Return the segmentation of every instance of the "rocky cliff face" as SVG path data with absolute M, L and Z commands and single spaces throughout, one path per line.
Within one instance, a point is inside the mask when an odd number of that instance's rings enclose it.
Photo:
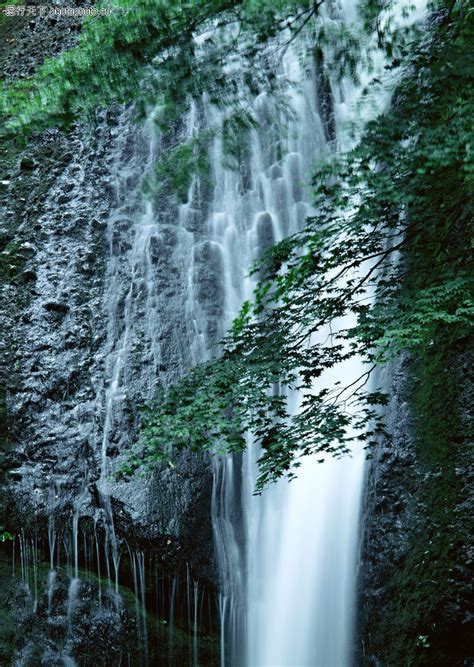
M 360 600 L 358 665 L 474 665 L 472 634 L 473 618 L 469 611 L 474 553 L 470 523 L 474 507 L 472 488 L 472 378 L 468 372 L 472 362 L 472 341 L 464 339 L 454 347 L 435 341 L 419 359 L 405 357 L 390 368 L 384 381 L 391 394 L 387 424 L 392 440 L 381 445 L 374 455 L 369 469 L 365 500 L 361 566 L 359 580 Z
M 142 214 L 143 202 L 126 175 L 120 203 L 115 190 L 117 142 L 126 155 L 120 167 L 133 171 L 128 153 L 140 138 L 137 128 L 107 116 L 88 139 L 80 129 L 65 137 L 56 132 L 42 140 L 41 152 L 33 145 L 11 176 L 9 188 L 17 191 L 29 181 L 21 215 L 29 217 L 18 227 L 23 239 L 17 249 L 24 257 L 20 278 L 27 282 L 24 301 L 16 307 L 9 328 L 14 347 L 12 355 L 14 378 L 7 397 L 10 439 L 16 467 L 10 470 L 10 489 L 24 517 L 47 518 L 51 511 L 65 523 L 74 515 L 80 495 L 81 515 L 93 516 L 97 506 L 97 482 L 100 476 L 102 445 L 106 428 L 106 456 L 111 460 L 138 438 L 139 407 L 152 396 L 157 377 L 177 376 L 187 362 L 183 314 L 185 291 L 176 254 L 176 238 L 180 231 L 172 227 L 159 237 L 140 238 L 134 224 Z M 187 531 L 187 514 L 201 516 L 204 524 L 210 500 L 210 475 L 204 462 L 189 455 L 175 468 L 164 471 L 155 479 L 113 485 L 112 497 L 122 506 L 118 528 L 128 534 L 127 522 L 146 538 L 165 534 L 176 538 Z M 52 145 L 60 155 L 61 165 L 52 157 L 56 175 L 45 189 L 43 178 L 44 153 Z M 159 301 L 150 315 L 146 301 L 151 297 L 143 291 L 145 275 L 133 275 L 149 269 Z M 120 378 L 122 393 L 110 396 L 110 384 L 114 382 L 114 362 L 119 355 L 126 355 Z M 134 254 L 139 243 L 147 243 L 147 266 L 139 266 L 142 259 Z M 208 500 L 203 514 L 188 511 L 196 498 Z M 21 167 L 27 159 L 31 168 L 25 176 Z M 175 284 L 164 281 L 175 273 Z M 34 192 L 41 187 L 44 198 Z
M 72 594 L 63 571 L 87 581 L 79 594 L 82 604 L 104 586 L 83 572 L 114 578 L 109 570 L 118 570 L 118 580 L 142 595 L 144 604 L 159 594 L 167 600 L 151 606 L 159 617 L 188 617 L 191 589 L 202 607 L 205 590 L 213 606 L 212 588 L 216 581 L 210 518 L 212 475 L 208 461 L 194 455 L 183 455 L 175 465 L 129 483 L 108 480 L 114 462 L 138 437 L 141 404 L 152 397 L 158 380 L 165 385 L 189 366 L 190 332 L 184 324 L 188 280 L 178 246 L 182 233 L 175 208 L 148 205 L 140 190 L 145 167 L 151 167 L 160 148 L 149 134 L 132 122 L 128 111 L 102 113 L 94 127 L 77 127 L 67 134 L 52 130 L 30 139 L 27 147 L 7 144 L 2 159 L 1 287 L 6 307 L 2 312 L 3 357 L 1 381 L 2 395 L 2 528 L 17 536 L 15 558 L 31 601 L 24 608 L 32 626 L 18 665 L 54 653 L 65 636 L 38 630 L 38 624 L 70 623 Z M 9 78 L 30 74 L 43 56 L 71 46 L 81 25 L 78 19 L 17 18 L 7 26 L 11 45 L 0 54 Z M 92 602 L 84 623 L 118 625 L 112 599 L 106 620 L 103 606 Z M 69 652 L 84 655 L 85 647 L 71 637 Z M 46 585 L 49 558 L 59 574 Z M 37 568 L 34 587 L 27 568 Z M 114 657 L 105 649 L 104 665 Z M 212 273 L 204 260 L 199 270 Z M 203 615 L 214 617 L 214 607 Z

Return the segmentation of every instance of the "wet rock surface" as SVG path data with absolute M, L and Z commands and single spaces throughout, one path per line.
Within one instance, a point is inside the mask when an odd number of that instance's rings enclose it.
M 71 589 L 76 585 L 60 573 L 56 578 L 53 585 L 44 594 L 33 608 L 26 586 L 23 588 L 24 602 L 22 625 L 27 640 L 16 656 L 15 665 L 53 665 L 76 664 L 73 657 L 78 657 L 82 664 L 96 664 L 101 665 L 118 664 L 125 659 L 135 657 L 140 643 L 139 633 L 133 607 L 128 600 L 114 596 L 113 592 L 104 592 L 100 600 L 97 585 L 85 580 L 79 582 L 72 594 Z
M 53 129 L 30 139 L 26 148 L 8 144 L 1 160 L 1 287 L 3 304 L 0 320 L 2 334 L 1 403 L 1 529 L 39 541 L 31 567 L 48 562 L 52 543 L 56 562 L 67 571 L 63 587 L 71 580 L 75 548 L 81 568 L 92 558 L 84 544 L 94 538 L 102 555 L 94 555 L 105 577 L 105 560 L 111 556 L 111 540 L 121 559 L 125 584 L 134 590 L 131 549 L 139 550 L 147 564 L 147 581 L 157 567 L 170 582 L 177 577 L 176 616 L 189 614 L 178 598 L 190 594 L 180 582 L 184 576 L 194 588 L 198 579 L 216 583 L 210 519 L 212 474 L 206 458 L 182 454 L 172 467 L 123 483 L 109 479 L 112 469 L 138 437 L 141 405 L 152 397 L 158 380 L 165 385 L 177 378 L 190 363 L 190 332 L 184 324 L 187 277 L 179 249 L 183 234 L 170 214 L 157 229 L 157 213 L 137 231 L 137 221 L 146 216 L 147 206 L 140 189 L 149 142 L 125 111 L 102 112 L 94 128 L 77 126 L 66 135 Z M 20 16 L 9 25 L 14 34 L 9 49 L 0 53 L 8 79 L 31 74 L 41 58 L 73 45 L 80 21 L 60 18 L 52 25 L 37 18 L 30 27 Z M 83 599 L 81 619 L 70 638 L 72 653 L 92 665 L 88 646 L 113 650 L 114 632 L 127 627 L 127 618 L 105 618 L 103 609 Z M 24 621 L 25 632 L 17 657 L 20 664 L 59 664 L 57 655 L 64 638 L 60 631 L 49 632 L 56 621 L 60 625 L 59 613 L 43 627 L 42 613 Z M 110 653 L 103 661 L 96 649 L 94 664 L 118 664 Z M 172 583 L 166 583 L 163 594 L 169 600 Z M 114 390 L 114 372 L 121 391 Z M 107 631 L 110 635 L 105 644 L 101 636 Z M 196 230 L 203 219 L 195 216 Z M 104 501 L 104 484 L 110 500 Z
M 30 523 L 45 522 L 51 510 L 65 524 L 71 520 L 74 506 L 84 484 L 92 486 L 99 476 L 97 442 L 100 438 L 104 408 L 97 388 L 102 381 L 104 358 L 101 348 L 104 343 L 104 317 L 102 309 L 102 296 L 105 247 L 101 226 L 96 224 L 101 209 L 102 220 L 107 214 L 95 181 L 93 201 L 88 203 L 94 214 L 87 217 L 92 223 L 79 230 L 72 224 L 67 234 L 61 213 L 55 218 L 52 208 L 48 208 L 47 219 L 39 219 L 45 237 L 37 240 L 40 247 L 34 258 L 35 288 L 26 307 L 20 309 L 13 324 L 15 332 L 15 386 L 10 386 L 7 398 L 13 465 L 10 488 L 15 505 Z M 175 469 L 164 471 L 153 478 L 114 486 L 114 493 L 122 502 L 123 512 L 128 513 L 135 533 L 149 538 L 163 534 L 171 534 L 176 538 L 192 533 L 190 525 L 199 524 L 196 546 L 203 534 L 208 543 L 201 553 L 208 561 L 210 530 L 202 529 L 209 521 L 211 479 L 208 464 L 194 456 L 181 458 Z M 145 399 L 140 381 L 140 368 L 146 365 L 138 347 L 133 367 L 127 369 L 131 375 L 130 396 L 121 414 L 123 428 L 111 434 L 108 453 L 112 457 L 137 437 L 138 429 L 137 409 Z M 80 269 L 86 255 L 92 254 L 97 267 L 88 280 Z M 175 344 L 179 337 L 169 325 L 169 356 L 175 360 L 181 349 Z M 101 512 L 93 493 L 88 493 L 89 514 Z M 57 497 L 52 508 L 49 500 L 51 487 Z M 57 243 L 57 226 L 67 241 Z M 186 548 L 189 559 L 193 558 L 190 541 Z M 128 526 L 123 524 L 124 536 L 128 534 Z M 13 530 L 19 526 L 8 525 Z
M 209 625 L 201 625 L 198 634 L 181 623 L 182 611 L 179 607 L 176 582 L 172 585 L 174 589 L 174 609 L 170 623 L 164 619 L 170 612 L 167 582 L 161 577 L 145 586 L 143 592 L 146 608 L 142 604 L 142 589 L 139 603 L 131 590 L 133 583 L 126 587 L 110 587 L 106 579 L 98 577 L 91 572 L 79 571 L 80 578 L 72 578 L 63 567 L 51 572 L 42 564 L 29 571 L 25 567 L 26 561 L 12 560 L 0 550 L 0 660 L 2 665 L 13 665 L 17 667 L 92 665 L 104 667 L 125 664 L 138 667 L 145 664 L 162 665 L 182 665 L 191 663 L 194 655 L 199 655 L 206 665 L 213 666 L 218 664 L 218 645 Z

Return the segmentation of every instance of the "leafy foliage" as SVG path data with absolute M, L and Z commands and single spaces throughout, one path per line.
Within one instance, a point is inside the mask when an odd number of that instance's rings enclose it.
M 402 350 L 415 350 L 441 330 L 453 337 L 468 336 L 474 316 L 469 241 L 473 217 L 472 183 L 473 171 L 472 150 L 474 106 L 473 13 L 462 2 L 435 15 L 430 39 L 419 39 L 405 65 L 406 75 L 397 90 L 390 112 L 370 123 L 356 148 L 318 168 L 313 180 L 317 214 L 306 221 L 305 229 L 271 248 L 257 268 L 260 278 L 253 303 L 246 303 L 224 343 L 222 358 L 197 367 L 165 396 L 161 395 L 145 415 L 143 438 L 133 465 L 169 459 L 174 448 L 187 447 L 222 452 L 241 450 L 246 446 L 245 432 L 249 430 L 261 445 L 260 472 L 256 491 L 283 475 L 293 476 L 302 456 L 315 453 L 345 454 L 355 439 L 370 446 L 383 431 L 379 408 L 387 399 L 379 390 L 368 390 L 368 379 L 376 365 L 390 360 Z M 367 362 L 367 371 L 347 387 L 327 379 L 340 365 L 358 354 Z M 294 389 L 302 394 L 302 404 L 296 415 L 289 409 L 289 397 Z
M 86 20 L 78 45 L 57 58 L 47 59 L 36 77 L 21 80 L 12 86 L 4 86 L 1 92 L 2 112 L 7 132 L 28 132 L 57 124 L 66 126 L 79 117 L 95 114 L 96 109 L 115 103 L 136 102 L 143 112 L 148 104 L 161 107 L 157 121 L 163 131 L 205 92 L 211 103 L 221 108 L 244 104 L 246 91 L 253 95 L 264 88 L 278 85 L 269 65 L 266 50 L 270 40 L 284 28 L 290 32 L 299 29 L 301 21 L 313 15 L 319 7 L 318 3 L 290 0 L 275 2 L 244 0 L 186 0 L 179 2 L 164 0 L 116 0 L 111 14 Z
M 227 112 L 224 122 L 213 130 L 223 134 L 227 164 L 234 165 L 246 129 L 256 123 L 250 103 L 262 90 L 270 93 L 275 105 L 287 107 L 286 91 L 291 82 L 275 74 L 275 64 L 291 44 L 298 44 L 302 59 L 310 61 L 311 48 L 332 44 L 340 47 L 328 49 L 326 67 L 336 73 L 357 76 L 357 64 L 362 59 L 370 61 L 373 50 L 360 40 L 355 27 L 345 27 L 321 19 L 321 8 L 329 4 L 323 0 L 150 0 L 115 0 L 107 5 L 112 14 L 86 18 L 77 46 L 54 58 L 46 59 L 35 76 L 0 86 L 0 112 L 3 134 L 27 135 L 54 126 L 66 128 L 78 120 L 91 122 L 102 109 L 114 104 L 133 104 L 139 118 L 144 117 L 150 107 L 154 108 L 157 131 L 170 139 L 180 121 L 195 103 L 199 103 L 204 95 L 209 105 Z M 176 196 L 182 200 L 188 175 L 203 170 L 202 140 L 189 136 L 186 149 L 180 136 L 178 146 L 166 143 L 170 150 L 157 167 L 157 173 L 150 175 L 147 189 L 154 188 L 164 180 L 176 188 Z M 403 41 L 397 31 L 386 28 L 380 43 L 391 52 L 403 51 Z M 381 9 L 370 0 L 362 0 L 367 25 Z M 306 40 L 298 39 L 303 32 L 311 37 Z

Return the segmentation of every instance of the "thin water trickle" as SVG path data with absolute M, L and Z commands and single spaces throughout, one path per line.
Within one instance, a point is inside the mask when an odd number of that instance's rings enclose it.
M 73 615 L 81 584 L 81 580 L 77 578 L 73 578 L 70 582 L 68 592 L 68 598 L 67 611 L 68 619 L 72 619 L 72 615 Z
M 64 649 L 63 648 L 61 658 L 66 666 L 75 667 L 76 663 L 71 655 L 71 645 L 74 634 L 75 626 L 75 617 L 77 610 L 81 585 L 80 579 L 76 578 L 72 578 L 69 583 L 67 599 L 67 615 L 66 619 L 67 623 L 66 629 L 67 631 Z
M 174 636 L 174 622 L 175 602 L 177 583 L 176 577 L 173 577 L 171 589 L 170 600 L 169 628 L 168 631 L 168 646 L 169 644 L 168 656 L 169 664 L 172 665 L 173 663 L 173 656 L 174 644 L 173 640 Z
M 56 571 L 53 569 L 51 569 L 48 574 L 47 583 L 48 610 L 48 614 L 51 614 L 53 596 L 54 592 L 57 575 Z

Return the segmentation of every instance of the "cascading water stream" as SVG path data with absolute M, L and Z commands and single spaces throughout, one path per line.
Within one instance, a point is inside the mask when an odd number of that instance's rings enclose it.
M 114 234 L 116 230 L 117 219 L 122 213 L 128 188 L 122 185 L 128 183 L 129 171 L 121 178 L 117 177 L 112 181 L 116 184 L 114 196 L 116 208 L 109 221 L 108 237 L 111 259 L 109 266 L 108 291 L 106 295 L 108 315 L 107 385 L 105 389 L 105 405 L 100 452 L 100 476 L 98 485 L 102 506 L 105 531 L 105 539 L 104 552 L 107 577 L 111 582 L 111 572 L 108 553 L 111 553 L 114 571 L 115 592 L 118 593 L 120 554 L 116 536 L 110 497 L 108 450 L 113 432 L 123 410 L 123 403 L 126 398 L 126 368 L 130 346 L 133 345 L 134 325 L 138 321 L 136 293 L 144 286 L 149 290 L 154 284 L 149 280 L 150 264 L 148 249 L 151 237 L 158 232 L 151 213 L 151 205 L 147 206 L 142 216 L 138 214 L 133 244 L 130 252 L 125 256 L 129 263 L 130 281 L 124 295 L 121 275 L 123 256 L 116 252 L 114 245 Z M 141 146 L 136 148 L 137 158 L 142 157 L 144 165 L 149 166 L 156 145 L 151 140 L 144 155 L 140 150 Z M 101 386 L 97 396 L 97 402 L 100 406 L 103 390 Z M 156 347 L 152 344 L 151 348 L 156 363 Z M 149 308 L 148 321 L 151 320 L 153 308 Z M 126 149 L 119 143 L 119 154 Z M 138 168 L 137 163 L 132 159 L 133 167 Z M 123 164 L 119 160 L 117 166 Z
M 344 460 L 327 459 L 320 465 L 321 456 L 303 457 L 297 479 L 290 484 L 284 479 L 257 497 L 253 496 L 257 474 L 258 448 L 249 436 L 247 450 L 242 459 L 230 456 L 214 463 L 215 471 L 213 518 L 217 554 L 223 582 L 220 604 L 222 653 L 221 664 L 254 667 L 346 667 L 352 663 L 359 515 L 364 476 L 364 452 L 360 449 Z M 325 81 L 314 66 L 310 76 L 304 74 L 294 52 L 289 50 L 282 63 L 286 76 L 299 83 L 293 94 L 294 117 L 287 118 L 282 135 L 277 137 L 269 119 L 272 102 L 263 95 L 254 102 L 261 125 L 252 138 L 253 151 L 248 166 L 248 188 L 243 189 L 238 175 L 225 171 L 218 141 L 212 156 L 215 188 L 209 220 L 209 242 L 221 260 L 225 293 L 225 327 L 244 301 L 251 299 L 255 284 L 248 276 L 249 267 L 268 246 L 301 228 L 304 218 L 311 211 L 309 193 L 303 188 L 313 162 L 331 150 L 347 150 L 352 140 L 347 130 L 348 121 L 363 127 L 364 118 L 357 118 L 356 102 L 369 78 L 362 73 L 362 83 L 356 87 L 347 81 L 337 84 Z M 323 378 L 330 385 L 341 379 L 342 386 L 352 384 L 364 371 L 361 360 L 355 359 L 340 365 Z M 330 4 L 326 21 L 348 22 L 356 20 L 355 6 L 346 1 Z M 386 89 L 380 91 L 366 117 L 374 116 L 388 101 Z M 299 410 L 299 395 L 288 396 L 293 414 Z M 383 76 L 383 61 L 380 56 L 371 76 Z M 284 158 L 277 159 L 276 143 L 285 144 Z M 352 325 L 348 320 L 334 323 L 334 330 Z M 319 332 L 324 339 L 329 332 Z
M 346 665 L 349 661 L 352 592 L 359 498 L 363 473 L 363 456 L 344 461 L 329 461 L 322 467 L 313 459 L 303 463 L 298 480 L 290 485 L 283 481 L 259 498 L 253 497 L 258 452 L 251 441 L 242 462 L 235 456 L 216 461 L 213 514 L 217 551 L 223 582 L 220 605 L 223 643 L 222 664 L 255 666 L 282 665 Z M 278 160 L 276 146 L 283 137 L 276 136 L 271 123 L 272 100 L 262 94 L 255 104 L 261 125 L 252 138 L 254 149 L 248 167 L 251 186 L 243 191 L 239 175 L 224 169 L 220 144 L 216 140 L 212 154 L 213 180 L 216 185 L 208 222 L 208 243 L 221 267 L 224 289 L 223 330 L 227 326 L 244 299 L 251 299 L 255 283 L 247 276 L 251 265 L 268 246 L 300 228 L 305 216 L 311 211 L 303 184 L 313 161 L 330 150 L 334 139 L 328 132 L 329 119 L 322 109 L 323 90 L 318 90 L 317 71 L 311 77 L 303 78 L 296 55 L 289 51 L 284 60 L 285 75 L 300 84 L 293 94 L 294 117 L 286 120 L 284 157 Z M 335 122 L 348 102 L 348 91 L 333 92 Z M 359 367 L 344 370 L 344 379 L 352 377 Z M 299 397 L 290 397 L 296 411 Z M 199 313 L 199 302 L 192 311 Z

